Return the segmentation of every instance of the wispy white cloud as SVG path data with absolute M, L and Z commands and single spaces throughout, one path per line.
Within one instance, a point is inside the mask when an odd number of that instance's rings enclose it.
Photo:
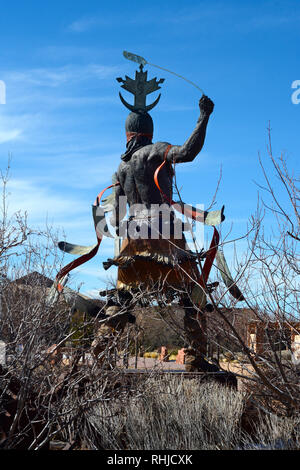
M 11 141 L 17 139 L 21 136 L 22 132 L 22 130 L 20 129 L 13 129 L 9 130 L 1 130 L 0 133 L 0 144 Z
M 80 268 L 77 268 L 72 274 L 72 279 L 70 279 L 73 285 L 77 284 L 82 285 L 81 290 L 80 288 L 82 294 L 92 297 L 98 297 L 100 290 L 110 289 L 115 285 L 117 277 L 117 268 L 113 267 L 108 271 L 104 270 L 99 261 L 99 256 L 98 259 L 98 265 L 94 267 L 87 266 L 88 264 L 84 265 Z
M 79 200 L 74 201 L 74 196 L 70 197 L 60 195 L 59 193 L 44 185 L 39 185 L 35 182 L 29 180 L 13 178 L 9 180 L 7 187 L 9 198 L 9 209 L 11 213 L 17 212 L 18 211 L 27 212 L 32 221 L 44 221 L 46 216 L 58 218 L 64 217 L 67 218 L 76 215 L 86 209 L 84 203 Z
M 115 141 L 113 141 L 97 128 L 92 132 L 94 122 L 92 116 L 98 111 L 97 122 L 105 124 L 106 120 L 103 110 L 119 101 L 117 96 L 107 95 L 103 86 L 98 96 L 90 92 L 89 83 L 94 83 L 96 79 L 115 78 L 119 68 L 92 64 L 84 66 L 70 66 L 19 70 L 3 72 L 9 89 L 9 97 L 7 105 L 0 110 L 0 132 L 1 158 L 9 151 L 13 151 L 13 163 L 24 165 L 25 178 L 31 173 L 36 181 L 31 178 L 32 184 L 42 184 L 59 187 L 63 191 L 67 188 L 85 189 L 95 187 L 95 194 L 102 189 L 101 185 L 110 180 L 119 163 L 120 151 L 114 153 Z M 85 115 L 74 114 L 70 108 L 86 106 Z M 30 206 L 34 212 L 37 203 L 32 200 Z M 4 144 L 14 141 L 14 146 L 10 149 Z M 86 88 L 81 87 L 82 80 L 87 80 Z M 84 97 L 82 89 L 87 90 Z M 32 186 L 31 193 L 36 193 Z M 44 198 L 36 197 L 36 201 Z
M 10 113 L 9 111 L 10 103 L 1 108 L 0 121 L 0 144 L 4 144 L 11 141 L 22 140 L 24 137 L 25 130 L 30 128 L 35 118 L 34 114 L 28 113 Z
M 76 65 L 68 64 L 67 65 L 49 68 L 37 68 L 13 71 L 7 71 L 1 72 L 8 86 L 10 82 L 18 83 L 22 83 L 22 85 L 57 87 L 67 83 L 70 84 L 92 79 L 106 79 L 111 77 L 120 72 L 120 67 L 97 64 Z
M 93 28 L 102 24 L 106 24 L 104 20 L 97 16 L 92 16 L 88 17 L 84 17 L 74 21 L 66 27 L 67 31 L 75 33 L 80 33 L 85 32 Z
M 55 63 L 60 60 L 74 61 L 78 59 L 91 60 L 95 61 L 95 57 L 99 56 L 99 49 L 91 47 L 87 47 L 76 45 L 67 45 L 63 44 L 55 45 L 44 46 L 36 50 L 36 55 L 40 58 L 51 60 L 55 61 Z
M 108 271 L 104 270 L 104 268 L 100 267 L 100 263 L 99 262 L 99 266 L 97 262 L 97 265 L 91 266 L 88 264 L 83 265 L 78 268 L 77 267 L 75 271 L 74 269 L 74 273 L 81 273 L 87 276 L 89 276 L 97 278 L 106 279 L 109 273 L 112 275 L 113 272 L 116 273 L 117 268 L 113 267 Z
M 101 297 L 99 295 L 99 289 L 91 289 L 89 290 L 80 292 L 84 295 L 90 298 L 95 299 L 100 299 Z
M 69 187 L 80 189 L 97 188 L 95 194 L 91 195 L 94 199 L 90 202 L 93 203 L 98 193 L 103 189 L 103 184 L 111 182 L 112 175 L 117 168 L 120 160 L 120 155 L 103 152 L 101 156 L 98 157 L 94 155 L 90 157 L 83 151 L 78 159 L 78 155 L 66 154 L 58 155 L 54 153 L 52 157 L 53 161 L 49 163 L 47 173 L 39 177 L 46 182 L 55 182 L 57 186 L 61 186 L 61 188 L 71 188 Z M 60 172 L 58 166 L 60 161 L 63 162 L 64 172 Z
M 114 105 L 119 104 L 117 97 L 112 95 L 110 96 L 67 96 L 57 93 L 55 97 L 51 94 L 47 94 L 37 91 L 33 91 L 25 95 L 17 98 L 17 100 L 20 104 L 20 100 L 23 104 L 28 103 L 39 102 L 43 106 L 47 106 L 49 111 L 58 108 L 62 108 L 81 107 L 83 106 L 107 104 Z
M 248 2 L 226 2 L 226 4 L 220 0 L 215 0 L 210 2 L 203 2 L 187 7 L 184 6 L 179 10 L 174 11 L 160 19 L 160 21 L 177 24 L 194 23 L 199 23 L 199 29 L 202 30 L 207 27 L 211 27 L 211 21 L 214 25 L 222 20 L 222 26 L 221 30 L 230 24 L 235 28 L 241 29 L 247 26 L 254 29 L 262 29 L 275 28 L 288 25 L 299 21 L 299 15 L 295 12 L 292 4 L 287 1 L 284 9 L 280 6 L 274 9 L 274 2 L 270 1 L 262 2 L 255 6 Z

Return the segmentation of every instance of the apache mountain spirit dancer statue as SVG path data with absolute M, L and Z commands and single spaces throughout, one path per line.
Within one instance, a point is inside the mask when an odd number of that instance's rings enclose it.
M 82 255 L 62 269 L 56 277 L 56 289 L 63 292 L 63 284 L 68 272 L 90 259 L 97 253 L 103 236 L 111 236 L 105 221 L 105 213 L 112 211 L 110 222 L 115 227 L 117 243 L 122 238 L 121 249 L 117 248 L 114 258 L 103 263 L 106 270 L 112 265 L 118 266 L 118 276 L 116 289 L 108 292 L 107 317 L 106 326 L 101 327 L 95 346 L 95 350 L 101 351 L 101 336 L 111 327 L 122 329 L 126 323 L 134 321 L 134 316 L 129 312 L 135 292 L 145 292 L 145 296 L 159 292 L 169 301 L 177 301 L 184 310 L 184 326 L 186 341 L 186 370 L 215 371 L 219 369 L 205 360 L 206 349 L 205 318 L 210 306 L 207 301 L 206 294 L 212 291 L 215 284 L 208 284 L 209 273 L 215 260 L 225 283 L 232 295 L 241 301 L 244 298 L 232 279 L 222 252 L 218 248 L 219 234 L 215 226 L 224 220 L 223 210 L 209 212 L 201 211 L 180 201 L 173 201 L 173 183 L 175 164 L 193 161 L 201 150 L 204 144 L 208 122 L 215 105 L 204 93 L 199 101 L 200 115 L 195 128 L 183 145 L 173 145 L 167 142 L 152 143 L 154 125 L 149 111 L 157 105 L 161 95 L 150 105 L 145 104 L 147 95 L 160 89 L 160 85 L 165 79 L 147 79 L 146 60 L 136 55 L 124 52 L 125 57 L 140 64 L 134 80 L 128 77 L 117 79 L 123 88 L 134 95 L 134 105 L 128 104 L 120 93 L 120 100 L 130 111 L 125 123 L 127 142 L 125 153 L 121 157 L 121 162 L 113 180 L 113 184 L 106 189 L 113 188 L 113 192 L 100 205 L 104 190 L 99 194 L 93 207 L 93 214 L 97 237 L 97 244 L 87 247 L 60 242 L 59 246 L 64 252 Z M 174 208 L 191 219 L 213 227 L 213 236 L 209 249 L 205 252 L 195 253 L 187 246 L 182 220 L 176 217 Z M 127 212 L 129 206 L 129 217 L 125 219 Z

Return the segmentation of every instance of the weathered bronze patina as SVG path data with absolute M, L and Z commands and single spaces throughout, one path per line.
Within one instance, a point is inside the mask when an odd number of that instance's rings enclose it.
M 121 157 L 121 162 L 115 176 L 119 183 L 115 191 L 114 212 L 110 222 L 116 227 L 116 233 L 120 234 L 123 219 L 126 215 L 126 206 L 120 207 L 120 200 L 125 196 L 129 207 L 130 221 L 136 223 L 135 230 L 147 235 L 133 238 L 127 235 L 124 239 L 119 255 L 105 264 L 106 269 L 112 264 L 118 265 L 118 275 L 117 288 L 132 293 L 136 288 L 151 289 L 156 285 L 169 293 L 181 291 L 180 302 L 185 310 L 185 319 L 184 323 L 188 348 L 187 361 L 187 368 L 191 370 L 196 369 L 215 370 L 215 367 L 203 360 L 206 350 L 204 317 L 194 309 L 190 297 L 197 286 L 201 276 L 195 255 L 187 246 L 183 230 L 179 239 L 174 237 L 174 226 L 178 221 L 171 209 L 169 221 L 165 221 L 161 215 L 155 211 L 154 207 L 164 204 L 168 206 L 172 205 L 174 165 L 193 161 L 204 146 L 207 125 L 215 104 L 205 95 L 199 101 L 200 116 L 192 133 L 183 145 L 172 145 L 168 142 L 152 142 L 154 127 L 152 119 L 148 111 L 158 102 L 160 95 L 151 106 L 146 106 L 146 95 L 158 89 L 163 80 L 155 80 L 147 81 L 147 75 L 143 70 L 143 65 L 140 65 L 140 72 L 136 72 L 136 80 L 117 78 L 124 88 L 135 95 L 134 105 L 128 105 L 120 93 L 121 102 L 132 111 L 126 119 L 125 128 L 127 139 L 126 151 Z M 200 304 L 203 311 L 206 306 L 206 299 L 202 292 Z M 164 236 L 165 223 L 169 223 L 169 238 Z M 160 164 L 162 166 L 159 177 L 155 178 L 155 174 Z M 157 237 L 153 238 L 153 228 L 154 224 L 157 231 Z
M 174 145 L 168 142 L 153 142 L 154 124 L 149 112 L 158 103 L 160 96 L 150 105 L 146 104 L 147 95 L 158 90 L 165 79 L 147 79 L 147 73 L 142 69 L 147 62 L 141 58 L 139 71 L 136 72 L 134 81 L 126 75 L 125 79 L 117 78 L 123 88 L 134 95 L 134 105 L 129 104 L 120 93 L 121 102 L 131 111 L 125 122 L 126 142 L 126 150 L 121 156 L 121 161 L 113 179 L 114 192 L 101 203 L 104 190 L 99 194 L 93 207 L 93 215 L 96 229 L 103 218 L 105 212 L 113 212 L 110 220 L 116 231 L 117 238 L 122 239 L 121 249 L 112 258 L 103 263 L 106 270 L 112 265 L 118 266 L 117 287 L 108 294 L 108 307 L 115 312 L 117 323 L 113 328 L 114 332 L 124 328 L 126 321 L 133 322 L 134 318 L 130 312 L 132 298 L 137 291 L 146 293 L 158 291 L 172 301 L 177 300 L 185 311 L 184 324 L 187 350 L 186 359 L 186 370 L 215 371 L 219 369 L 205 360 L 206 348 L 206 320 L 205 313 L 210 307 L 205 296 L 215 286 L 207 283 L 212 264 L 215 259 L 224 281 L 232 294 L 239 300 L 243 300 L 242 295 L 232 279 L 222 252 L 218 252 L 219 234 L 215 227 L 224 220 L 223 211 L 201 212 L 191 206 L 187 207 L 188 217 L 214 227 L 214 232 L 210 247 L 206 252 L 193 253 L 187 244 L 181 220 L 176 217 L 173 207 L 181 212 L 185 206 L 181 201 L 173 202 L 173 187 L 174 169 L 177 164 L 192 162 L 203 148 L 208 122 L 214 108 L 214 102 L 204 94 L 199 101 L 200 116 L 192 133 L 182 145 Z M 60 281 L 73 268 L 92 258 L 97 252 L 102 239 L 107 231 L 97 228 L 97 244 L 86 247 L 60 242 L 60 248 L 69 253 L 82 255 L 64 268 L 57 274 L 57 285 L 60 290 L 64 288 Z M 100 329 L 96 342 L 99 350 L 103 350 L 104 338 L 112 320 L 108 314 L 107 326 L 103 326 L 103 341 Z M 125 217 L 129 208 L 129 218 Z M 121 315 L 116 315 L 118 307 Z

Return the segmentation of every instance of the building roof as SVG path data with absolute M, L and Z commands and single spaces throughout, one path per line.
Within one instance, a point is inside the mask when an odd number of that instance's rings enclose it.
M 49 287 L 49 288 L 52 286 L 53 282 L 51 279 L 36 271 L 34 271 L 22 277 L 17 279 L 13 282 L 17 284 L 23 284 L 33 286 L 38 286 Z

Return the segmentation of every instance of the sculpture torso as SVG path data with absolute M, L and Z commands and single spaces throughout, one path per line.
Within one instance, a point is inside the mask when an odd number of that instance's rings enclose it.
M 111 223 L 116 227 L 118 233 L 119 222 L 126 216 L 126 207 L 120 205 L 120 196 L 126 196 L 128 204 L 130 208 L 136 204 L 142 204 L 144 209 L 150 210 L 152 205 L 169 204 L 162 195 L 166 195 L 170 201 L 172 198 L 172 186 L 173 164 L 188 162 L 193 161 L 202 148 L 205 140 L 206 129 L 210 114 L 213 110 L 213 103 L 207 96 L 202 96 L 199 103 L 201 113 L 194 130 L 187 140 L 181 145 L 172 145 L 166 157 L 165 153 L 169 144 L 166 142 L 159 142 L 152 144 L 146 143 L 131 154 L 128 154 L 128 160 L 123 159 L 119 166 L 116 176 L 120 184 L 116 189 L 115 196 L 115 200 L 114 213 L 111 219 Z M 154 181 L 154 175 L 156 170 L 166 158 L 166 163 L 159 173 L 159 183 L 162 193 L 161 194 Z M 138 215 L 140 209 L 135 210 L 131 215 Z
M 122 161 L 118 169 L 118 179 L 130 206 L 134 204 L 143 204 L 146 208 L 150 209 L 151 204 L 158 204 L 167 203 L 163 199 L 154 181 L 154 174 L 156 169 L 163 162 L 162 157 L 169 143 L 159 142 L 154 144 L 144 146 L 133 153 L 131 159 L 127 162 Z M 172 194 L 172 177 L 173 171 L 171 163 L 169 161 L 162 169 L 159 174 L 159 181 L 162 191 L 171 198 Z

